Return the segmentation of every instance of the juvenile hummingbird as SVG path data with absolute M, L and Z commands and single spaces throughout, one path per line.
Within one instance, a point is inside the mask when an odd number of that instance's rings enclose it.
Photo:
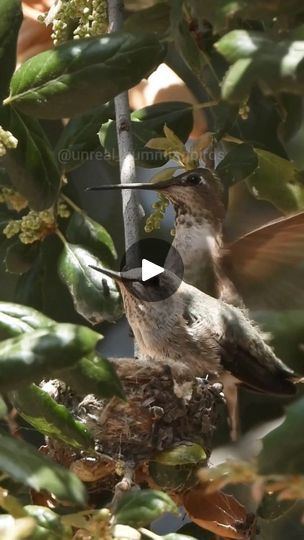
M 297 264 L 303 260 L 304 234 L 304 211 L 294 215 L 280 218 L 256 229 L 230 244 L 224 243 L 223 224 L 226 212 L 226 195 L 223 185 L 214 172 L 206 168 L 199 168 L 162 181 L 151 183 L 141 183 L 106 185 L 88 188 L 94 190 L 119 189 L 138 189 L 158 191 L 166 196 L 175 207 L 175 234 L 172 244 L 182 257 L 185 271 L 184 276 L 185 281 L 210 294 L 227 302 L 239 306 L 243 305 L 242 297 L 249 308 L 271 307 L 275 308 L 304 306 L 304 299 L 301 293 L 303 276 L 301 271 L 297 271 Z
M 301 379 L 276 356 L 271 348 L 264 341 L 259 330 L 253 325 L 242 310 L 212 297 L 183 281 L 176 283 L 177 276 L 168 270 L 146 281 L 142 281 L 141 268 L 118 272 L 93 266 L 92 268 L 116 280 L 121 290 L 127 317 L 141 352 L 156 361 L 161 360 L 169 365 L 176 380 L 184 380 L 207 373 L 218 376 L 226 372 L 231 373 L 236 380 L 246 386 L 261 392 L 282 395 L 293 395 L 296 390 L 293 383 Z

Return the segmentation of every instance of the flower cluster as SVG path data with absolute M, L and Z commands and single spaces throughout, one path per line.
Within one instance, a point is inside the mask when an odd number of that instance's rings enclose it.
M 24 209 L 28 206 L 28 201 L 19 193 L 13 189 L 5 187 L 0 187 L 0 203 L 4 203 L 9 209 L 19 212 Z
M 101 35 L 107 32 L 108 25 L 107 0 L 57 0 L 48 13 L 44 16 L 39 16 L 39 20 L 47 24 L 52 24 L 53 28 L 52 37 L 54 44 L 57 45 L 71 38 L 76 39 L 91 37 Z
M 20 241 L 24 244 L 31 244 L 37 241 L 40 241 L 50 234 L 54 233 L 57 227 L 56 222 L 56 217 L 52 209 L 39 212 L 32 210 L 19 220 L 11 220 L 6 226 L 3 231 L 3 234 L 8 238 L 18 235 Z M 57 208 L 58 216 L 65 218 L 69 217 L 70 212 L 65 203 L 59 201 Z
M 167 208 L 169 203 L 168 199 L 163 195 L 159 193 L 158 195 L 158 199 L 152 206 L 154 210 L 148 218 L 147 218 L 145 226 L 145 230 L 148 234 L 154 230 L 160 229 L 161 223 L 164 217 Z
M 18 141 L 12 134 L 10 131 L 5 131 L 0 125 L 0 157 L 3 157 L 6 153 L 8 148 L 9 149 L 14 149 L 17 147 Z

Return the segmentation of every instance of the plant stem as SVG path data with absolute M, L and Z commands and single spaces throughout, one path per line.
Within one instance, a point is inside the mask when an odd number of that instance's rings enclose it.
M 60 194 L 60 198 L 64 200 L 73 210 L 80 214 L 84 216 L 87 216 L 86 212 L 76 205 L 69 197 L 62 193 Z
M 60 230 L 58 229 L 56 229 L 55 233 L 65 246 L 67 245 L 67 242 L 64 236 Z
M 127 183 L 134 182 L 136 178 L 136 171 L 133 142 L 132 138 L 131 129 L 130 112 L 127 91 L 114 98 L 115 108 L 117 136 L 119 153 L 120 171 L 120 180 L 122 184 Z M 139 237 L 140 205 L 138 204 L 135 190 L 122 190 L 123 216 L 124 223 L 125 245 L 126 252 L 134 244 L 138 241 Z M 123 1 L 119 0 L 108 0 L 109 27 L 111 32 L 117 31 L 121 29 L 123 22 Z

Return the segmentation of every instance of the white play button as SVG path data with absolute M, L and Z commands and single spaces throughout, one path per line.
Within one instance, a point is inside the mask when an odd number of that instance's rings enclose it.
M 164 268 L 146 259 L 142 259 L 142 281 L 146 281 L 164 272 Z

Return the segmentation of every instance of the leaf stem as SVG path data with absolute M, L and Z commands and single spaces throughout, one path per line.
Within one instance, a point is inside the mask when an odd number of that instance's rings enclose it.
M 65 246 L 67 245 L 67 241 L 62 232 L 58 229 L 56 229 L 55 233 L 62 242 L 64 245 Z
M 85 211 L 76 205 L 76 203 L 67 196 L 65 194 L 61 193 L 60 196 L 73 210 L 82 215 L 86 217 L 87 215 Z

